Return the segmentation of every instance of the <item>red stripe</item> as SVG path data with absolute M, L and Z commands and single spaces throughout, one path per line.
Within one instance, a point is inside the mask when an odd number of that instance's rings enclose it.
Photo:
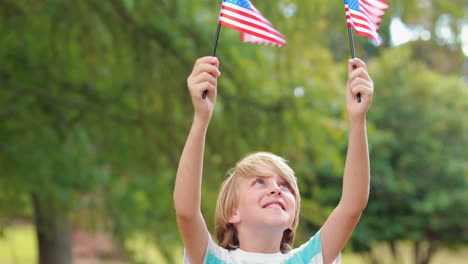
M 388 7 L 389 5 L 389 3 L 383 0 L 376 0 L 382 3 L 387 5 Z
M 264 23 L 264 21 L 258 17 L 253 15 L 246 12 L 241 11 L 237 9 L 236 9 L 223 5 L 222 8 L 223 9 L 236 13 L 242 16 L 250 18 L 258 21 Z M 273 27 L 270 23 L 269 25 L 271 25 Z M 259 16 L 261 16 L 260 14 Z M 222 11 L 221 12 L 222 14 Z
M 377 28 L 375 24 L 370 21 L 364 17 L 358 15 L 352 14 L 350 14 L 351 18 L 351 21 L 352 19 L 354 23 L 355 21 L 355 19 L 359 19 L 364 21 L 367 23 L 365 24 L 370 30 L 375 31 L 376 31 Z M 372 27 L 373 26 L 375 27 Z
M 363 2 L 367 5 L 367 6 L 372 7 L 374 8 L 382 11 L 385 12 L 388 7 L 388 6 L 384 8 L 383 8 L 376 6 L 369 2 L 365 0 L 360 0 Z
M 353 12 L 349 9 L 347 8 L 345 9 L 349 14 L 350 15 L 354 17 L 359 18 L 363 20 L 367 20 L 367 21 L 369 20 L 368 17 L 362 15 L 358 15 L 362 12 L 359 12 L 355 11 Z
M 365 0 L 361 0 L 361 1 L 366 3 L 370 6 L 372 6 L 376 8 L 377 9 L 384 11 L 388 8 L 389 5 L 390 4 L 382 0 L 376 0 L 379 2 L 386 5 L 386 7 L 384 8 L 379 7 L 375 6 L 371 3 Z
M 348 26 L 355 29 L 356 33 L 362 36 L 363 36 L 374 39 L 378 43 L 380 43 L 380 39 L 378 37 L 368 33 L 368 32 L 363 31 L 362 32 L 360 27 L 354 27 L 356 26 L 350 23 L 347 23 Z
M 353 22 L 351 23 L 348 22 L 348 24 L 354 25 L 353 26 L 354 29 L 355 27 L 356 31 L 358 27 L 361 31 L 361 29 L 365 29 L 371 32 L 375 33 L 375 35 L 378 35 L 378 31 L 370 29 L 365 25 L 358 23 Z
M 357 30 L 357 28 L 362 29 L 366 29 L 371 32 L 373 32 L 377 35 L 378 35 L 378 31 L 377 31 L 373 29 L 369 28 L 369 26 L 365 24 L 359 23 L 356 22 L 351 20 L 353 22 L 347 22 L 348 25 L 353 25 L 351 26 Z
M 258 24 L 253 23 L 243 20 L 242 19 L 227 15 L 228 14 L 221 13 L 220 16 L 223 17 L 227 18 L 245 25 L 247 25 L 258 29 L 269 33 L 279 37 L 279 38 L 283 38 L 284 37 L 274 31 L 271 30 Z
M 351 23 L 347 23 L 348 26 L 355 29 L 356 32 L 360 35 L 374 39 L 378 41 L 380 41 L 380 40 L 375 38 L 375 36 L 373 36 L 373 35 L 363 31 L 361 31 L 359 27 L 357 28 L 352 24 Z
M 367 17 L 363 15 L 360 14 L 362 13 L 356 13 L 358 14 L 351 12 L 350 11 L 350 16 L 354 18 L 360 19 L 365 21 L 369 21 L 367 22 L 372 23 L 370 19 Z
M 362 12 L 368 15 L 370 15 L 374 17 L 381 17 L 384 15 L 378 15 L 372 12 L 372 10 L 370 10 L 364 6 L 362 6 L 360 7 L 364 10 Z
M 367 9 L 363 7 L 362 9 L 363 9 L 362 13 L 364 13 L 369 19 L 370 20 L 371 20 L 373 24 L 377 25 L 381 23 L 377 21 L 377 19 L 382 17 L 383 16 L 378 16 L 373 13 Z
M 282 42 L 278 40 L 252 31 L 242 28 L 236 26 L 225 22 L 223 21 L 219 21 L 220 24 L 238 31 L 252 35 L 267 40 L 271 42 L 276 43 L 280 45 L 284 46 L 287 44 L 284 42 Z
M 367 32 L 360 31 L 357 29 L 355 29 L 357 34 L 359 34 L 359 35 L 373 39 L 378 43 L 380 43 L 380 39 L 379 39 L 372 35 L 367 33 Z
M 245 33 L 241 33 L 240 36 L 240 40 L 243 42 L 255 43 L 259 44 L 274 45 L 278 45 L 277 43 L 273 43 L 269 41 L 262 39 L 258 38 L 255 40 L 249 39 L 247 38 L 251 38 L 256 37 Z
M 242 11 L 225 5 L 223 4 L 221 8 L 227 10 L 241 15 L 247 17 L 257 20 L 269 25 L 274 28 L 274 26 L 260 13 L 254 10 L 249 10 L 252 12 L 256 14 L 257 15 L 253 15 L 247 12 Z
M 364 28 L 370 31 L 375 32 L 376 32 L 376 30 L 371 28 L 366 24 L 359 23 L 355 21 L 352 21 L 352 24 L 361 28 Z
M 351 20 L 353 24 L 357 25 L 361 25 L 359 26 L 366 28 L 371 31 L 376 31 L 376 28 L 372 28 L 369 24 L 365 24 L 358 22 L 357 21 L 352 18 L 354 17 L 346 16 L 347 19 Z
M 380 23 L 377 24 L 372 21 L 369 17 L 351 12 L 348 8 L 345 8 L 346 11 L 348 11 L 347 18 L 349 18 L 354 21 L 354 18 L 366 21 L 369 25 L 375 25 L 377 29 L 377 25 Z

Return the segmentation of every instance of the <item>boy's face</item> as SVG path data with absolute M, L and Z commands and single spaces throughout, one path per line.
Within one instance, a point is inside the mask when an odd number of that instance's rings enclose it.
M 295 197 L 292 189 L 288 182 L 279 175 L 276 171 L 264 166 L 258 166 L 261 175 L 268 175 L 266 176 L 247 178 L 242 178 L 239 183 L 239 198 L 238 205 L 229 221 L 230 223 L 240 225 L 252 225 L 256 227 L 277 227 L 283 230 L 292 229 L 296 210 Z

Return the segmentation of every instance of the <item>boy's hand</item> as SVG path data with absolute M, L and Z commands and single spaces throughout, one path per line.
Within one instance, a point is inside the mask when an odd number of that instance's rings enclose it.
M 197 60 L 191 73 L 187 80 L 188 88 L 190 92 L 195 112 L 195 117 L 200 118 L 205 121 L 210 121 L 216 100 L 217 92 L 217 79 L 220 75 L 219 69 L 219 60 L 215 57 L 208 56 L 200 58 Z M 207 94 L 206 98 L 201 97 L 206 90 Z
M 367 112 L 370 106 L 372 101 L 374 88 L 373 83 L 367 72 L 367 67 L 365 63 L 359 59 L 355 58 L 348 61 L 348 80 L 347 85 L 346 100 L 348 116 L 350 122 L 355 122 L 353 121 L 362 122 L 365 120 Z M 361 95 L 361 102 L 357 102 L 357 96 L 359 92 Z M 353 69 L 353 65 L 356 65 L 357 69 Z

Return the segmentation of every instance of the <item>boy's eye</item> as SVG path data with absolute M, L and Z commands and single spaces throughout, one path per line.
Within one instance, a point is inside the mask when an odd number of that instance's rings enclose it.
M 284 188 L 289 189 L 290 187 L 288 183 L 284 182 L 285 183 L 281 183 L 280 186 L 282 188 Z
M 263 179 L 256 179 L 254 183 L 255 184 L 264 184 L 265 183 Z

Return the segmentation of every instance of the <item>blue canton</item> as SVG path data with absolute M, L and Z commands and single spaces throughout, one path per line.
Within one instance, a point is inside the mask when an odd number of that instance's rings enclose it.
M 347 3 L 350 10 L 351 9 L 359 12 L 360 10 L 359 5 L 359 1 L 357 0 L 345 0 L 345 3 Z
M 222 0 L 225 2 L 233 4 L 247 9 L 251 9 L 251 6 L 250 1 L 246 0 Z

